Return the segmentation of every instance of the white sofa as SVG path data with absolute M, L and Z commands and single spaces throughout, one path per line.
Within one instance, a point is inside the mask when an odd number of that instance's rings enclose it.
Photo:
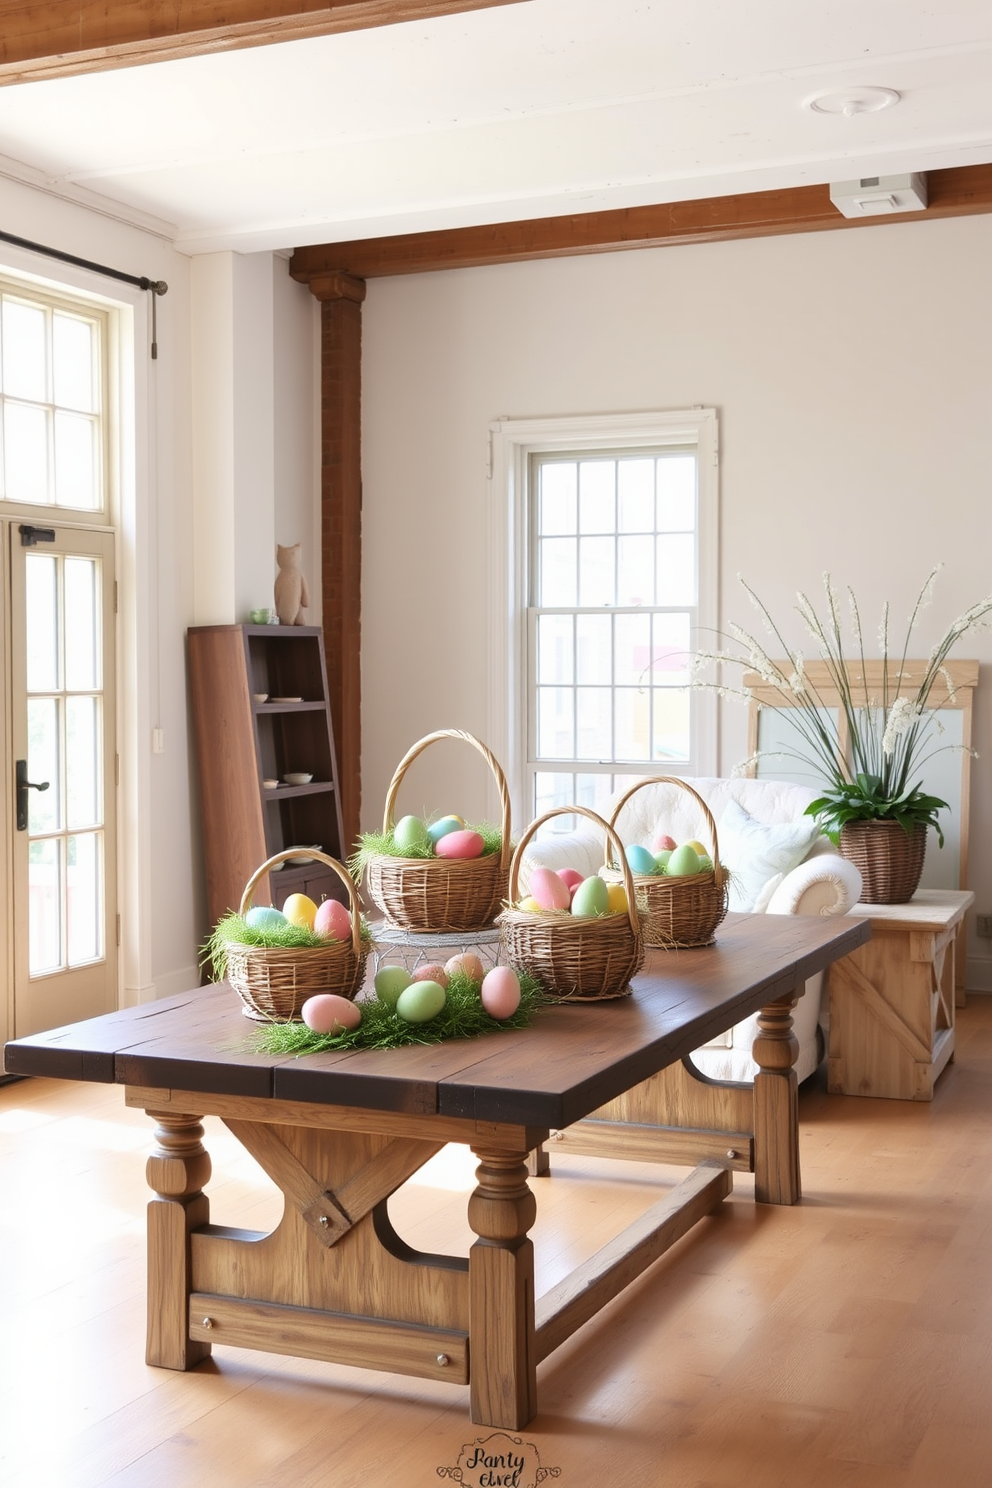
M 861 897 L 862 879 L 856 867 L 841 856 L 804 813 L 816 793 L 806 786 L 767 780 L 692 777 L 685 780 L 706 803 L 716 824 L 721 860 L 731 872 L 730 909 L 748 912 L 829 915 L 845 914 Z M 665 832 L 679 842 L 698 838 L 711 850 L 706 820 L 695 800 L 677 785 L 653 783 L 638 791 L 624 807 L 616 825 L 625 847 L 637 842 L 650 847 L 657 832 Z M 520 874 L 525 887 L 533 867 L 573 867 L 585 875 L 597 873 L 604 861 L 604 835 L 582 818 L 573 833 L 550 833 L 529 843 Z M 756 1014 L 691 1055 L 692 1061 L 705 1077 L 722 1081 L 751 1082 L 757 1069 L 750 1052 L 757 1030 Z M 821 1008 L 823 978 L 821 973 L 810 980 L 792 1016 L 800 1048 L 795 1071 L 800 1082 L 814 1072 L 824 1055 L 826 1007 Z M 609 820 L 616 801 L 635 783 L 630 779 L 601 813 Z

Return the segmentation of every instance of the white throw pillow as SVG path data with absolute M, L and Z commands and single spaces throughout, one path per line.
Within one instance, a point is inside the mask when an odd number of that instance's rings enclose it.
M 761 899 L 763 910 L 769 897 L 762 893 L 769 881 L 778 876 L 779 880 L 802 862 L 821 830 L 818 823 L 812 818 L 772 825 L 759 822 L 753 818 L 736 802 L 731 800 L 727 803 L 718 825 L 720 860 L 730 870 L 729 907 L 732 911 L 753 912 Z

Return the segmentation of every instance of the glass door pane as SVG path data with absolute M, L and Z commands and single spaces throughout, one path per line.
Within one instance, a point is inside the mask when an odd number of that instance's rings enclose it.
M 11 554 L 12 718 L 16 758 L 25 762 L 20 774 L 30 784 L 17 789 L 14 841 L 15 1021 L 18 1034 L 90 1016 L 116 1005 L 116 900 L 113 886 L 115 774 L 113 695 L 105 690 L 105 679 L 113 675 L 112 537 L 107 533 L 55 529 L 55 541 L 22 546 L 17 523 L 8 527 Z

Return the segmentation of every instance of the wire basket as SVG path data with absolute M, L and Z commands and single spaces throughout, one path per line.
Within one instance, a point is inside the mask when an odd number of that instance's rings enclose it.
M 510 799 L 506 779 L 496 758 L 479 739 L 462 730 L 440 730 L 421 738 L 406 754 L 396 768 L 387 793 L 383 818 L 383 833 L 388 833 L 394 826 L 394 804 L 408 766 L 431 744 L 446 738 L 467 742 L 483 756 L 495 779 L 501 802 L 501 850 L 472 859 L 406 858 L 377 853 L 369 862 L 367 872 L 368 894 L 392 925 L 419 933 L 440 933 L 479 930 L 492 925 L 506 896 L 510 855 Z
M 361 936 L 360 904 L 351 877 L 340 863 L 316 849 L 293 847 L 273 855 L 255 871 L 244 890 L 238 912 L 243 916 L 250 910 L 254 888 L 272 868 L 303 852 L 334 870 L 347 888 L 353 929 L 350 940 L 328 942 L 326 946 L 304 947 L 269 947 L 231 943 L 226 948 L 227 978 L 242 999 L 244 1015 L 262 1022 L 297 1022 L 304 1002 L 316 994 L 331 993 L 353 1001 L 364 982 L 368 949 Z
M 651 947 L 687 948 L 711 945 L 715 939 L 715 931 L 726 915 L 728 904 L 728 873 L 719 860 L 719 844 L 715 821 L 705 801 L 690 785 L 676 777 L 658 776 L 640 781 L 622 796 L 613 811 L 609 824 L 615 828 L 623 807 L 639 790 L 649 785 L 666 784 L 675 785 L 693 797 L 705 819 L 712 846 L 713 869 L 678 877 L 634 874 L 635 892 L 647 911 L 644 927 L 644 941 Z M 621 873 L 609 867 L 603 867 L 600 875 L 608 882 L 621 882 Z
M 642 917 L 635 900 L 635 881 L 623 855 L 623 846 L 613 827 L 592 811 L 575 805 L 551 809 L 532 823 L 519 842 L 511 863 L 508 890 L 510 903 L 499 918 L 508 963 L 534 977 L 549 995 L 567 1001 L 593 1001 L 619 998 L 630 993 L 630 979 L 642 966 L 645 954 Z M 563 814 L 583 816 L 601 827 L 618 852 L 623 867 L 616 880 L 625 883 L 628 912 L 578 918 L 566 910 L 532 914 L 514 909 L 523 852 L 535 832 L 549 819 Z

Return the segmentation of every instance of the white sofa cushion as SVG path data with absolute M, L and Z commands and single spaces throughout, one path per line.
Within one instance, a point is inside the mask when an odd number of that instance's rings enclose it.
M 784 877 L 802 862 L 821 831 L 816 821 L 804 816 L 785 822 L 770 823 L 757 821 L 734 799 L 728 801 L 718 823 L 719 846 L 721 861 L 730 871 L 729 906 L 732 911 L 755 912 L 760 896 L 763 900 L 762 909 L 770 896 L 770 892 L 764 892 L 772 879 L 777 878 L 776 889 Z

